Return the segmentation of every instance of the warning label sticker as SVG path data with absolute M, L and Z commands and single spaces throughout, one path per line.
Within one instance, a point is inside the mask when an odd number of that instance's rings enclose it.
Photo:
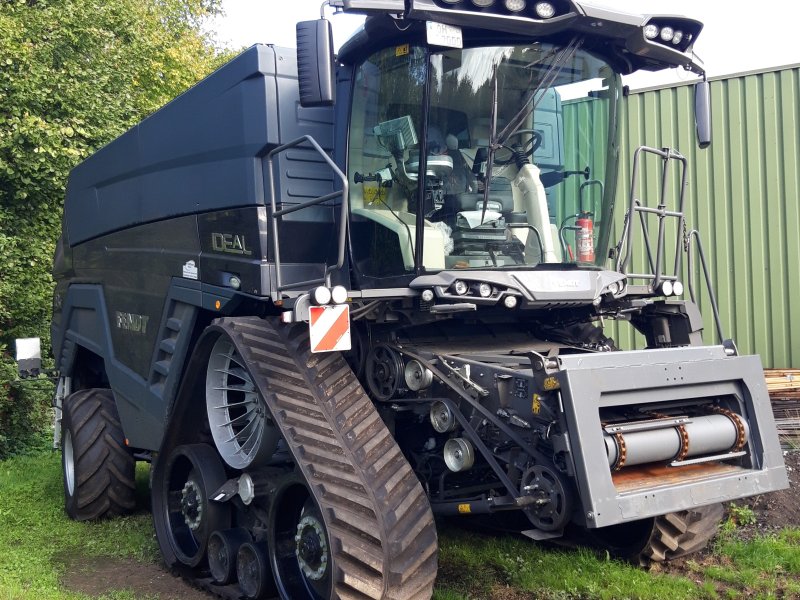
M 311 350 L 316 353 L 321 352 L 344 351 L 351 349 L 351 344 L 349 310 L 349 304 L 317 306 L 310 307 L 310 316 L 309 325 Z

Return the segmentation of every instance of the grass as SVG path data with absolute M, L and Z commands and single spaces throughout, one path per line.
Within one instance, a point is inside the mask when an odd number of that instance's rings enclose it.
M 149 513 L 143 511 L 131 516 L 92 523 L 78 523 L 67 519 L 63 509 L 63 490 L 61 480 L 59 456 L 53 452 L 39 455 L 16 458 L 0 463 L 0 589 L 0 599 L 35 598 L 44 600 L 82 598 L 86 596 L 65 591 L 59 588 L 59 577 L 63 573 L 64 563 L 74 556 L 94 556 L 127 557 L 142 561 L 154 561 L 158 554 Z M 137 474 L 137 484 L 147 486 L 147 472 L 140 470 Z M 126 595 L 114 595 L 121 600 Z
M 587 550 L 572 550 L 547 547 L 520 538 L 487 536 L 444 524 L 440 532 L 440 569 L 434 600 L 649 600 L 764 598 L 800 598 L 800 529 L 789 528 L 772 535 L 743 540 L 733 519 L 724 526 L 712 553 L 687 561 L 680 572 L 668 567 L 665 572 L 650 572 Z M 64 515 L 59 455 L 51 453 L 0 461 L 0 600 L 35 599 L 84 600 L 87 596 L 62 589 L 59 582 L 71 560 L 82 557 L 119 557 L 149 563 L 159 560 L 149 512 L 142 511 L 132 516 L 93 523 L 75 523 Z M 142 499 L 147 498 L 148 468 L 141 464 L 136 476 Z M 120 590 L 103 596 L 112 600 L 142 600 L 133 591 Z

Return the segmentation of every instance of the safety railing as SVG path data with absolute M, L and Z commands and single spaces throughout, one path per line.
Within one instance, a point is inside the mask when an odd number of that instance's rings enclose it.
M 681 273 L 683 252 L 687 254 L 687 286 L 692 302 L 697 303 L 694 281 L 694 251 L 695 247 L 707 290 L 719 341 L 727 347 L 733 345 L 724 337 L 717 302 L 699 232 L 695 229 L 687 233 L 684 209 L 685 192 L 687 181 L 687 159 L 670 148 L 659 150 L 642 146 L 634 154 L 629 208 L 625 215 L 622 234 L 617 246 L 617 270 L 631 279 L 640 279 L 648 281 L 652 292 L 658 293 L 663 281 L 677 281 Z M 662 160 L 661 184 L 659 200 L 657 207 L 649 207 L 635 196 L 639 181 L 640 160 L 641 154 L 653 154 Z M 628 273 L 632 259 L 634 236 L 633 221 L 635 214 L 639 215 L 649 273 Z M 666 205 L 669 175 L 669 161 L 677 161 L 681 164 L 678 210 L 669 210 Z M 674 266 L 671 273 L 665 272 L 665 251 L 666 221 L 669 217 L 677 220 L 677 229 Z M 650 231 L 647 221 L 647 215 L 655 215 L 658 219 L 658 226 L 655 253 L 652 246 Z
M 270 189 L 271 211 L 270 217 L 271 223 L 275 272 L 275 287 L 271 295 L 273 302 L 281 300 L 283 291 L 288 289 L 303 288 L 308 288 L 315 285 L 324 284 L 330 287 L 331 281 L 331 273 L 342 268 L 345 262 L 349 189 L 347 178 L 319 144 L 309 135 L 305 135 L 292 141 L 277 147 L 267 154 L 266 160 Z M 337 263 L 333 265 L 325 264 L 324 276 L 316 279 L 293 282 L 284 285 L 281 270 L 279 228 L 279 217 L 293 213 L 337 198 L 341 198 Z M 299 146 L 305 143 L 310 144 L 325 161 L 341 181 L 341 189 L 305 202 L 279 210 L 277 209 L 274 160 L 277 155 L 289 149 Z
M 628 211 L 626 212 L 622 235 L 617 246 L 617 270 L 631 279 L 648 280 L 653 291 L 657 291 L 663 281 L 676 281 L 680 273 L 682 262 L 682 233 L 685 221 L 684 210 L 685 190 L 687 179 L 687 159 L 677 152 L 668 148 L 661 150 L 643 146 L 635 150 L 634 157 Z M 650 154 L 660 157 L 662 161 L 661 185 L 657 207 L 648 206 L 635 196 L 639 181 L 640 161 L 642 154 Z M 647 260 L 650 272 L 644 273 L 629 273 L 632 256 L 634 233 L 633 219 L 636 214 L 640 216 Z M 666 203 L 670 171 L 668 167 L 670 161 L 678 161 L 681 165 L 679 194 L 677 210 L 669 210 Z M 677 231 L 674 262 L 672 274 L 665 272 L 665 253 L 666 222 L 669 217 L 677 220 Z M 653 250 L 651 238 L 646 218 L 647 214 L 658 217 L 658 227 L 655 254 Z

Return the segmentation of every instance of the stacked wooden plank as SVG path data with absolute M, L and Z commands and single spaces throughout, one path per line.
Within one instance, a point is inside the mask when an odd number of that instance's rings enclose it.
M 800 369 L 766 369 L 765 377 L 772 404 L 773 412 L 782 446 L 786 449 L 800 449 Z

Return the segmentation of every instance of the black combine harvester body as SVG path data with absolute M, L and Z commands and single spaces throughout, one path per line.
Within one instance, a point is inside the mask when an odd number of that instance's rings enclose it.
M 158 540 L 166 563 L 223 595 L 290 598 L 429 598 L 437 571 L 437 540 L 433 515 L 462 515 L 539 539 L 575 536 L 639 560 L 661 561 L 701 549 L 714 533 L 725 501 L 786 487 L 787 479 L 758 356 L 740 356 L 731 341 L 704 347 L 699 310 L 683 296 L 684 251 L 697 252 L 696 235 L 684 233 L 685 160 L 674 150 L 639 149 L 624 230 L 612 233 L 622 74 L 681 65 L 703 75 L 691 50 L 702 24 L 684 17 L 627 15 L 563 0 L 545 2 L 453 0 L 332 0 L 334 8 L 369 14 L 365 25 L 333 59 L 326 20 L 298 24 L 298 53 L 263 44 L 251 48 L 73 169 L 54 267 L 53 351 L 60 378 L 56 400 L 57 436 L 63 449 L 66 509 L 76 520 L 118 514 L 132 508 L 134 460 L 152 457 L 152 507 Z M 628 322 L 646 338 L 647 349 L 621 352 L 601 327 L 611 319 Z M 638 197 L 636 176 L 644 160 L 656 162 L 665 194 L 656 200 Z M 707 138 L 707 83 L 698 83 L 698 132 Z

